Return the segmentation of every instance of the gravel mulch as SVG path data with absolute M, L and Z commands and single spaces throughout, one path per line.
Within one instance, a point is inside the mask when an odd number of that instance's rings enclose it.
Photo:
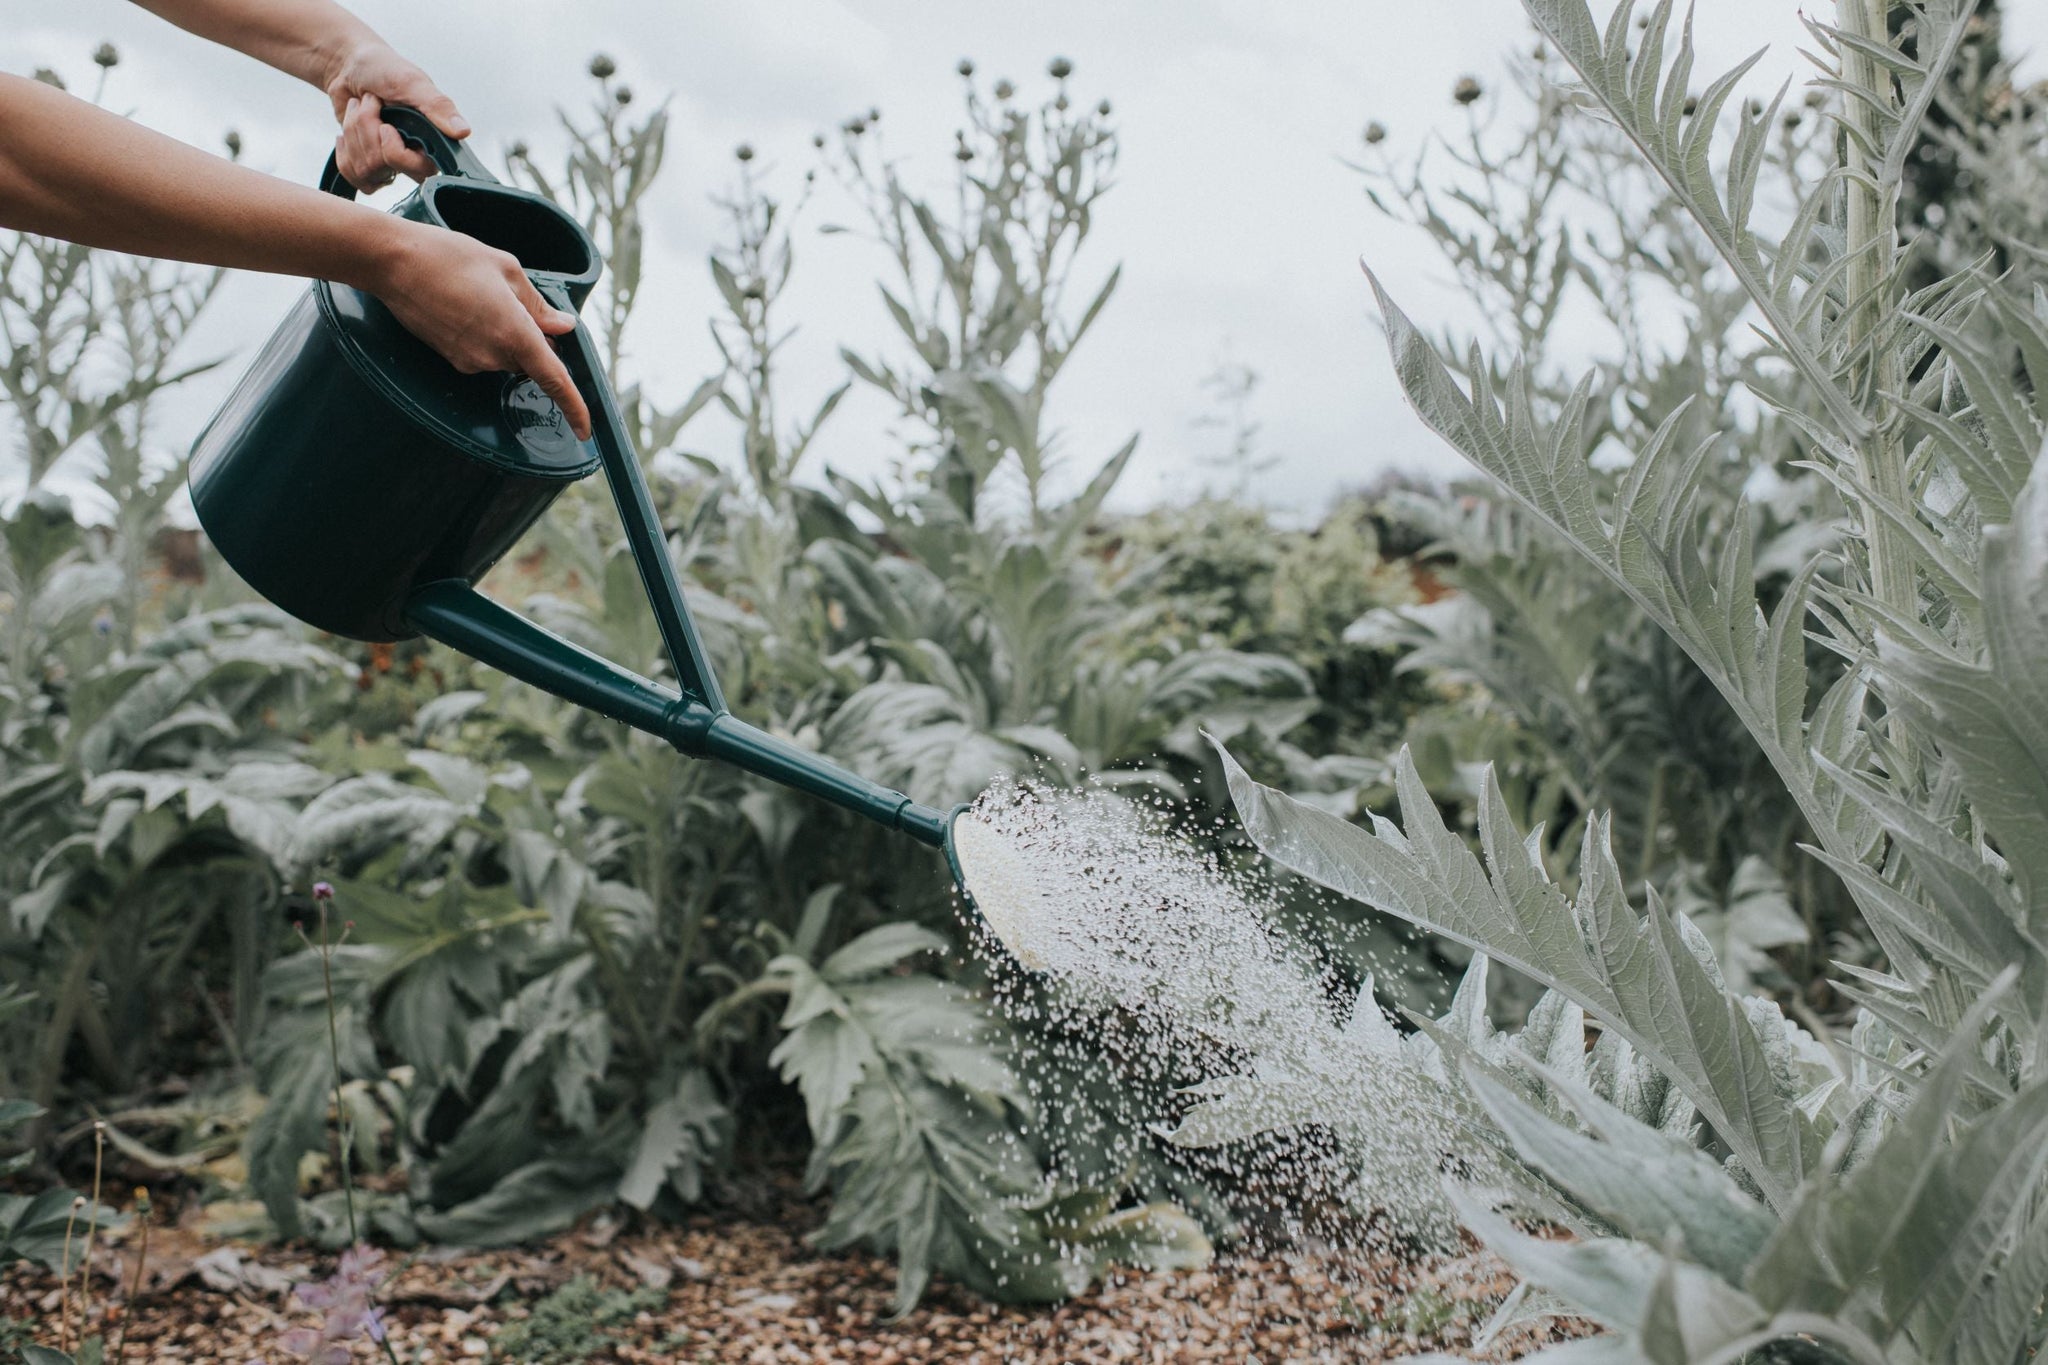
M 1309 1256 L 1223 1258 L 1205 1271 L 1124 1275 L 1065 1305 L 1033 1309 L 992 1305 L 943 1282 L 903 1321 L 887 1322 L 894 1268 L 867 1254 L 818 1254 L 803 1239 L 820 1215 L 815 1206 L 788 1199 L 772 1219 L 698 1218 L 677 1227 L 598 1220 L 535 1247 L 489 1253 L 431 1249 L 391 1262 L 381 1296 L 398 1356 L 404 1361 L 777 1362 L 1262 1362 L 1373 1361 L 1430 1349 L 1462 1352 L 1511 1281 L 1498 1264 L 1476 1254 L 1406 1265 L 1351 1263 Z M 282 1334 L 318 1321 L 291 1294 L 291 1284 L 330 1273 L 334 1259 L 301 1248 L 212 1241 L 185 1227 L 154 1227 L 143 1286 L 127 1334 L 128 1361 L 283 1361 Z M 25 1339 L 56 1345 L 64 1301 L 54 1276 L 17 1265 L 0 1273 L 0 1361 Z M 133 1229 L 96 1256 L 94 1330 L 112 1303 L 117 1319 L 134 1272 Z M 1490 1343 L 1482 1358 L 1506 1361 L 1577 1327 L 1519 1328 Z M 357 1342 L 355 1360 L 387 1359 L 367 1342 Z

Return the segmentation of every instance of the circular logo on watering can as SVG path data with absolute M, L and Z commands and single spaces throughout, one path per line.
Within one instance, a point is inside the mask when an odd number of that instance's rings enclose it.
M 521 446 L 537 457 L 554 460 L 574 458 L 579 452 L 579 444 L 559 406 L 531 378 L 515 377 L 506 386 L 501 401 L 508 424 Z

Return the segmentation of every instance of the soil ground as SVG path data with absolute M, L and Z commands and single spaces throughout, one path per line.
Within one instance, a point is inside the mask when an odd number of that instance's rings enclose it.
M 1205 1271 L 1125 1275 L 1064 1305 L 1034 1308 L 993 1305 L 941 1281 L 906 1319 L 889 1322 L 894 1267 L 870 1255 L 817 1253 L 803 1236 L 822 1216 L 815 1205 L 790 1197 L 763 1218 L 702 1217 L 680 1225 L 632 1224 L 601 1218 L 540 1245 L 508 1251 L 430 1250 L 389 1260 L 380 1298 L 400 1361 L 518 1360 L 524 1362 L 873 1362 L 1280 1362 L 1373 1361 L 1430 1349 L 1468 1353 L 1473 1334 L 1512 1282 L 1499 1265 L 1475 1253 L 1409 1265 L 1338 1265 L 1329 1257 L 1222 1258 Z M 291 1285 L 328 1274 L 334 1259 L 300 1247 L 213 1241 L 186 1227 L 155 1227 L 125 1346 L 129 1361 L 284 1362 L 283 1333 L 319 1321 L 292 1296 Z M 26 1340 L 56 1345 L 67 1305 L 54 1276 L 18 1264 L 0 1273 L 0 1361 Z M 93 1327 L 116 1337 L 137 1247 L 134 1229 L 96 1254 Z M 1521 1328 L 1490 1342 L 1480 1358 L 1509 1360 L 1554 1337 L 1557 1329 Z M 355 1360 L 389 1359 L 367 1341 L 358 1341 Z M 80 1310 L 75 1280 L 68 1310 L 74 1339 Z

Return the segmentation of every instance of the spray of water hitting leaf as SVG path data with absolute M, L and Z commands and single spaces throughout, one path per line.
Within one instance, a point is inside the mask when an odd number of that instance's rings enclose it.
M 1471 1171 L 1481 1156 L 1463 1150 L 1435 1047 L 1426 1038 L 1405 1036 L 1374 998 L 1370 976 L 1357 988 L 1346 987 L 1279 923 L 1276 890 L 1262 873 L 1227 867 L 1172 826 L 1169 808 L 1146 806 L 1113 792 L 1057 790 L 1017 781 L 992 786 L 954 825 L 954 847 L 964 884 L 987 934 L 1013 962 L 1053 984 L 1069 1037 L 1108 1037 L 1087 1024 L 1115 1019 L 1120 1045 L 1098 1059 L 1133 1080 L 1133 1092 L 1169 1073 L 1180 1079 L 1170 1111 L 1139 1116 L 1166 1141 L 1246 1178 L 1318 1180 L 1317 1172 L 1233 1169 L 1239 1160 L 1272 1163 L 1270 1150 L 1255 1156 L 1243 1145 L 1262 1134 L 1326 1132 L 1341 1151 L 1339 1188 L 1320 1191 L 1406 1239 L 1442 1246 L 1454 1235 L 1455 1222 L 1442 1189 L 1446 1170 Z M 1044 1008 L 1042 991 L 1023 1008 Z

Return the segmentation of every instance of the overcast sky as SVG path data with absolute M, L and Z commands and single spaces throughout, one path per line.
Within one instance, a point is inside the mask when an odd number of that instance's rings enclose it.
M 1124 264 L 1121 291 L 1052 397 L 1073 472 L 1085 473 L 1134 431 L 1144 438 L 1121 500 L 1127 505 L 1187 496 L 1211 479 L 1193 459 L 1217 440 L 1191 425 L 1208 408 L 1199 383 L 1226 356 L 1260 372 L 1254 414 L 1278 463 L 1257 489 L 1272 504 L 1302 513 L 1391 467 L 1448 473 L 1458 465 L 1402 406 L 1372 322 L 1359 257 L 1380 266 L 1418 318 L 1456 305 L 1426 249 L 1372 212 L 1345 166 L 1368 119 L 1383 120 L 1400 150 L 1463 122 L 1448 93 L 1463 73 L 1497 86 L 1503 51 L 1529 40 L 1515 0 L 1040 0 L 1032 5 L 928 0 L 581 0 L 573 5 L 480 0 L 360 0 L 355 8 L 460 102 L 488 161 L 521 138 L 541 152 L 559 145 L 553 108 L 586 103 L 588 55 L 610 53 L 640 100 L 673 98 L 670 152 L 653 208 L 636 366 L 657 394 L 685 395 L 715 363 L 703 326 L 715 299 L 703 262 L 719 226 L 706 195 L 728 182 L 734 144 L 751 141 L 786 191 L 811 163 L 811 134 L 878 105 L 891 154 L 942 176 L 960 113 L 959 57 L 1041 91 L 1048 58 L 1068 56 L 1078 97 L 1112 99 L 1123 151 L 1117 189 L 1104 201 L 1083 272 Z M 333 136 L 325 98 L 281 75 L 178 32 L 122 0 L 12 0 L 0 44 L 0 68 L 25 74 L 44 64 L 89 85 L 91 49 L 110 39 L 123 53 L 108 103 L 164 131 L 215 150 L 225 129 L 240 131 L 248 165 L 304 181 L 315 175 Z M 803 327 L 790 355 L 789 384 L 798 395 L 821 394 L 838 380 L 837 346 L 885 340 L 872 245 L 814 229 L 846 214 L 822 194 L 806 214 L 787 315 Z M 1703 69 L 1724 67 L 1764 41 L 1774 48 L 1754 80 L 1760 88 L 1799 68 L 1797 9 L 1785 0 L 1708 0 L 1697 19 Z M 231 281 L 196 341 L 194 354 L 247 353 L 304 285 L 250 274 Z M 862 475 L 881 472 L 892 448 L 879 402 L 848 402 L 810 458 Z M 165 409 L 165 446 L 187 445 L 242 365 L 234 360 Z M 2036 54 L 2048 45 L 2048 3 L 2008 4 L 2008 48 Z M 732 444 L 708 424 L 695 441 L 723 459 Z

